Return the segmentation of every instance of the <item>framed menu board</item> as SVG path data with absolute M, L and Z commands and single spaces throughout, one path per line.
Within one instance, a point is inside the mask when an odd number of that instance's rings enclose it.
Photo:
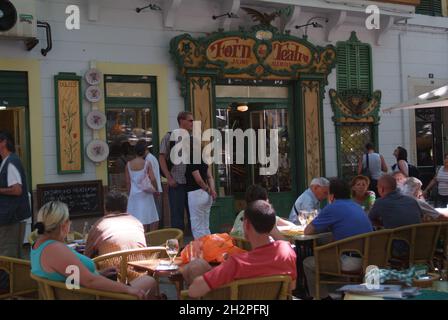
M 101 180 L 95 180 L 91 181 L 69 182 L 62 183 L 44 184 L 37 184 L 37 198 L 38 208 L 50 201 L 54 201 L 58 200 L 67 204 L 69 208 L 70 217 L 91 216 L 103 215 L 104 196 L 102 182 Z
M 81 82 L 81 77 L 73 73 L 60 73 L 54 77 L 55 87 L 55 104 L 57 151 L 57 165 L 59 174 L 80 173 L 84 172 L 83 142 L 82 121 L 82 105 Z

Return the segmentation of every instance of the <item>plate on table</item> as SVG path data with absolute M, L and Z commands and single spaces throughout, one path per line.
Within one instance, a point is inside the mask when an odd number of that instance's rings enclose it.
M 179 266 L 175 264 L 170 264 L 170 262 L 168 261 L 161 261 L 158 266 L 157 265 L 156 271 L 174 271 L 179 269 Z

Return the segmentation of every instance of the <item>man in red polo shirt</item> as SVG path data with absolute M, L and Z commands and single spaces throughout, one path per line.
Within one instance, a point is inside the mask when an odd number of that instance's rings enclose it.
M 290 244 L 284 240 L 272 241 L 269 235 L 276 222 L 276 214 L 272 206 L 267 201 L 259 200 L 250 204 L 244 213 L 244 217 L 243 226 L 246 239 L 250 242 L 253 249 L 251 251 L 231 256 L 220 265 L 207 272 L 203 275 L 195 278 L 188 291 L 190 297 L 196 298 L 204 295 L 212 290 L 235 280 L 276 275 L 288 275 L 292 278 L 291 287 L 292 291 L 295 287 L 295 280 L 297 276 L 296 269 L 296 255 Z

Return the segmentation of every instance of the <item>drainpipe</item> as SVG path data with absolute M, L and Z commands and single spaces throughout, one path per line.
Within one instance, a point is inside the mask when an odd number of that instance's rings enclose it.
M 404 102 L 404 85 L 403 83 L 405 79 L 403 79 L 403 38 L 404 32 L 400 31 L 398 36 L 399 38 L 398 44 L 399 58 L 399 70 L 400 90 L 400 102 Z M 401 126 L 402 130 L 401 134 L 402 138 L 403 146 L 405 145 L 405 132 L 404 128 L 405 124 L 404 117 L 404 110 L 400 110 L 401 116 Z

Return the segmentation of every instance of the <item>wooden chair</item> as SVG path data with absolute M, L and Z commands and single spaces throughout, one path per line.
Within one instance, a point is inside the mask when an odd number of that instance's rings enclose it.
M 114 293 L 106 291 L 97 290 L 84 288 L 76 289 L 68 289 L 65 282 L 61 282 L 53 281 L 39 277 L 31 273 L 31 278 L 37 282 L 39 288 L 39 292 L 41 299 L 46 300 L 135 300 L 138 298 L 136 296 L 120 293 Z
M 104 269 L 110 267 L 117 267 L 119 270 L 118 276 L 118 280 L 123 283 L 128 283 L 132 280 L 144 274 L 135 271 L 130 267 L 129 267 L 127 262 L 144 260 L 148 260 L 167 257 L 165 247 L 159 246 L 151 247 L 137 249 L 125 250 L 115 252 L 99 256 L 93 259 L 95 263 L 98 270 Z
M 6 293 L 0 294 L 0 299 L 8 299 L 17 297 L 22 296 L 26 296 L 37 297 L 37 289 L 38 291 L 37 283 L 32 279 L 30 277 L 31 266 L 30 261 L 9 257 L 4 256 L 0 256 L 0 270 L 5 271 L 9 276 L 9 291 Z
M 149 232 L 145 233 L 146 240 L 147 244 L 147 246 L 165 246 L 167 240 L 172 239 L 177 239 L 179 242 L 179 248 L 183 248 L 183 231 L 179 229 L 173 228 L 164 228 L 166 229 L 162 229 Z
M 316 297 L 320 298 L 320 284 L 342 284 L 356 282 L 362 282 L 365 271 L 368 265 L 376 265 L 379 267 L 387 267 L 389 258 L 390 244 L 392 234 L 391 230 L 379 230 L 351 237 L 314 248 L 315 270 L 315 287 Z M 362 264 L 359 270 L 351 271 L 346 271 L 342 270 L 341 259 L 341 255 L 347 252 L 358 253 L 362 260 Z
M 252 249 L 251 245 L 249 241 L 242 237 L 235 236 L 231 235 L 234 239 L 235 241 L 235 245 L 240 248 L 249 251 L 253 250 Z
M 30 245 L 34 245 L 32 244 L 37 240 L 38 236 L 37 230 L 34 230 L 34 231 L 30 233 L 28 237 L 28 241 Z M 75 240 L 79 240 L 83 239 L 83 235 L 80 233 L 75 231 L 74 234 L 74 238 Z
M 409 248 L 409 253 L 406 257 L 400 258 L 402 267 L 409 267 L 415 264 L 426 264 L 432 268 L 433 266 L 433 260 L 442 224 L 439 222 L 431 222 L 429 223 L 423 223 L 405 226 L 393 229 L 392 238 L 391 240 L 401 240 L 408 244 Z
M 290 276 L 280 275 L 271 276 L 237 280 L 211 291 L 200 299 L 203 300 L 286 300 L 290 298 L 290 288 L 291 280 Z M 181 293 L 181 300 L 191 299 L 188 294 L 188 290 L 183 290 Z

